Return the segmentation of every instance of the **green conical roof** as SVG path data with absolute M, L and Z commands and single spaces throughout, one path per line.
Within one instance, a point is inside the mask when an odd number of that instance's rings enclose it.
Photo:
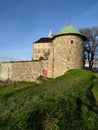
M 75 34 L 73 33 L 78 34 L 82 34 L 70 24 L 68 24 L 65 28 L 61 30 L 58 34 L 68 34 L 70 33 Z
M 85 40 L 87 40 L 87 38 L 75 28 L 70 24 L 68 24 L 65 28 L 60 31 L 56 36 L 60 35 L 64 35 L 65 33 L 65 35 L 70 34 L 74 34 L 79 35 Z

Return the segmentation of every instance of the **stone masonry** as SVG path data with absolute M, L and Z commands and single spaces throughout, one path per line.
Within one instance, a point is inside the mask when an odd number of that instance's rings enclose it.
M 6 63 L 8 62 L 2 63 L 0 65 L 0 80 L 9 80 L 7 79 L 14 81 L 36 81 L 37 78 L 41 75 L 43 75 L 43 72 L 44 68 L 47 68 L 47 60 L 43 61 L 24 61 L 16 62 L 12 62 Z
M 52 48 L 51 53 L 49 59 L 51 66 L 50 68 L 53 70 L 51 70 L 52 72 L 52 77 L 57 77 L 64 74 L 67 70 L 75 68 L 80 69 L 83 67 L 83 41 L 80 36 L 74 35 L 61 35 L 63 36 L 58 36 L 54 38 L 52 44 Z M 51 60 L 52 58 L 52 62 Z
M 44 40 L 44 44 L 48 42 L 45 41 L 51 41 L 48 49 L 50 50 L 50 55 L 49 53 L 48 59 L 41 59 L 30 61 L 6 62 L 1 62 L 0 65 L 0 80 L 8 80 L 8 79 L 12 81 L 36 81 L 36 80 L 39 76 L 48 77 L 54 78 L 62 75 L 67 71 L 70 69 L 82 69 L 83 65 L 83 43 L 87 38 L 78 31 L 71 25 L 68 25 L 67 27 L 62 30 L 56 35 L 51 38 L 52 39 L 47 38 L 41 39 L 41 43 L 43 39 Z M 39 44 L 41 44 L 39 40 Z M 42 46 L 41 47 L 42 49 Z M 36 54 L 37 56 L 37 53 Z

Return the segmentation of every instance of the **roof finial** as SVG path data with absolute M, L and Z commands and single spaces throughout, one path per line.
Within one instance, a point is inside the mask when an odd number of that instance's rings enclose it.
M 49 38 L 52 38 L 53 36 L 51 28 L 48 35 Z

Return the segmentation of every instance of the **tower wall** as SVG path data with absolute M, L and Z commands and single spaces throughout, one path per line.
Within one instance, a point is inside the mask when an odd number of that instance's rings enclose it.
M 72 69 L 82 69 L 83 65 L 83 42 L 82 38 L 78 35 L 72 35 L 68 34 L 70 35 L 61 35 L 54 37 L 54 38 L 51 45 L 52 46 L 51 49 L 51 53 L 49 59 L 49 71 L 51 76 L 49 77 L 56 77 L 64 74 L 67 70 Z

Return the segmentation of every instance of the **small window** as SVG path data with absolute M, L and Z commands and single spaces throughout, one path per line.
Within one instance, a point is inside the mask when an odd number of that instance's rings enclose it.
M 72 40 L 69 42 L 72 44 L 75 42 Z

